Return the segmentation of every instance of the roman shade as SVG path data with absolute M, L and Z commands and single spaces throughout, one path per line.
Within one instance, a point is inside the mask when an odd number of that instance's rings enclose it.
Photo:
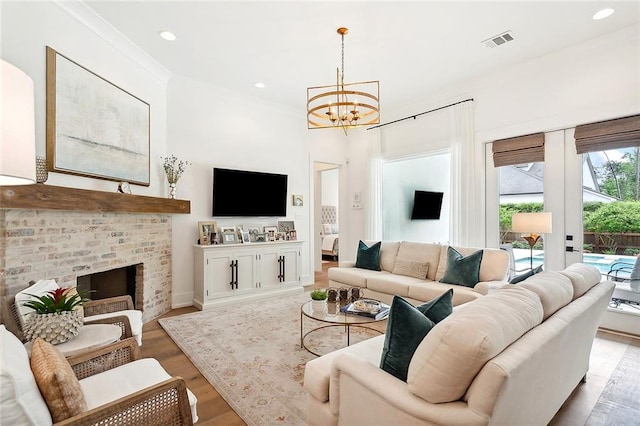
M 575 130 L 575 141 L 577 154 L 580 154 L 597 151 L 640 146 L 640 115 L 636 115 L 627 117 L 577 126 Z
M 545 136 L 543 132 L 529 135 L 494 141 L 492 145 L 494 165 L 496 167 L 526 163 L 544 161 L 544 152 Z

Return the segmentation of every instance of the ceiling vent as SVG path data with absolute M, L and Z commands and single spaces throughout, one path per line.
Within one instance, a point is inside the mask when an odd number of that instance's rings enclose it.
M 507 30 L 506 32 L 492 37 L 482 42 L 486 47 L 491 48 L 497 47 L 507 43 L 514 40 L 513 32 Z

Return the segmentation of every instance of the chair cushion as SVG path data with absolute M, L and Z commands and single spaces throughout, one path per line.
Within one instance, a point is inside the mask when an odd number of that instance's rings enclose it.
M 428 318 L 404 299 L 398 296 L 394 296 L 389 313 L 385 336 L 385 340 L 380 363 L 380 368 L 401 380 L 407 381 L 407 373 L 411 359 L 417 347 L 431 329 L 434 327 L 435 323 Z
M 479 250 L 468 256 L 464 256 L 452 247 L 448 247 L 447 254 L 447 263 L 445 272 L 440 282 L 445 283 L 463 285 L 469 287 L 474 287 L 480 280 L 479 276 L 480 270 L 480 265 L 482 261 L 483 251 Z
M 79 383 L 70 365 L 57 348 L 40 338 L 36 338 L 31 348 L 31 368 L 37 384 L 44 398 L 54 422 L 59 422 L 87 410 L 87 405 Z
M 28 354 L 24 346 L 15 335 L 5 329 L 5 325 L 0 325 L 0 425 L 43 425 L 47 426 L 52 424 L 52 419 L 47 406 L 39 390 L 31 370 Z
M 436 324 L 438 323 L 451 314 L 453 309 L 453 289 L 449 289 L 440 296 L 416 307 L 420 312 Z
M 80 385 L 89 410 L 106 404 L 171 378 L 155 358 L 143 358 L 107 371 L 82 379 Z M 197 399 L 191 391 L 187 389 L 188 397 L 194 423 L 198 421 L 197 410 Z
M 380 247 L 382 243 L 378 242 L 368 247 L 363 241 L 359 241 L 356 261 L 355 268 L 367 269 L 371 270 L 380 271 Z
M 15 296 L 15 303 L 17 310 L 21 328 L 24 329 L 26 316 L 31 313 L 33 309 L 23 306 L 24 303 L 35 298 L 30 295 L 37 296 L 41 296 L 50 291 L 55 290 L 59 287 L 55 280 L 48 280 L 40 280 L 34 284 L 19 292 Z
M 401 258 L 397 258 L 393 269 L 392 273 L 421 279 L 425 280 L 428 272 L 429 264 L 426 262 L 421 262 L 408 259 Z
M 431 403 L 438 403 L 454 401 L 462 398 L 473 379 L 487 361 L 491 359 L 524 334 L 542 321 L 543 311 L 541 301 L 535 293 L 519 286 L 510 286 L 466 304 L 464 308 L 455 310 L 447 319 L 438 323 L 417 348 L 410 362 L 407 382 L 409 391 Z
M 85 323 L 89 323 L 94 320 L 109 318 L 117 316 L 125 315 L 129 320 L 133 336 L 136 340 L 139 346 L 142 346 L 142 329 L 143 325 L 142 318 L 142 311 L 136 310 L 124 310 L 111 313 L 100 314 L 89 316 L 84 318 Z

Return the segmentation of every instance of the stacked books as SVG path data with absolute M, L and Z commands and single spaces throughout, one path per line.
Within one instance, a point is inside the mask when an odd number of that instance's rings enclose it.
M 345 313 L 345 314 L 362 316 L 378 320 L 385 318 L 389 313 L 390 306 L 379 301 L 370 299 L 361 299 L 348 304 L 341 308 L 341 311 Z

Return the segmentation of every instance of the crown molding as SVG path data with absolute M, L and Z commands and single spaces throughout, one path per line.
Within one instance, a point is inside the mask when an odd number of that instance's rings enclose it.
M 50 0 L 67 13 L 111 45 L 155 76 L 161 83 L 166 84 L 172 76 L 171 72 L 154 59 L 140 47 L 134 43 L 102 17 L 82 1 Z

